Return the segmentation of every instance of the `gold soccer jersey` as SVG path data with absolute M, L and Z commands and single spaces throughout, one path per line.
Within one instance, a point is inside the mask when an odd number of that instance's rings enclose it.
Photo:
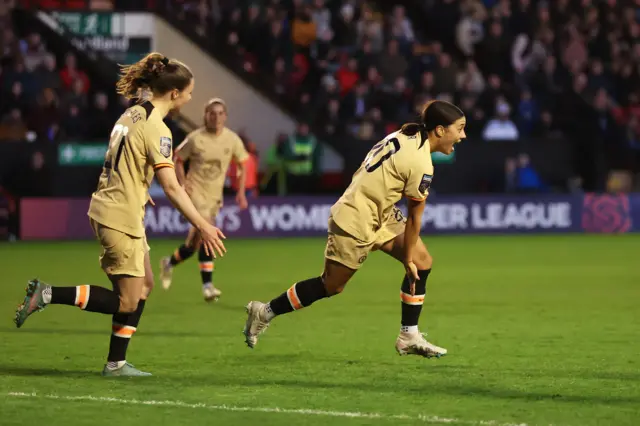
M 205 202 L 210 204 L 221 200 L 226 176 L 231 160 L 234 159 L 238 162 L 243 162 L 249 157 L 238 134 L 225 127 L 219 136 L 203 127 L 190 133 L 185 140 L 176 150 L 176 155 L 184 161 L 189 161 L 189 169 L 186 179 L 186 187 L 192 199 L 200 203 Z
M 422 132 L 410 137 L 397 131 L 389 135 L 373 147 L 353 177 L 352 182 L 343 195 L 331 209 L 332 218 L 339 227 L 354 237 L 364 242 L 370 242 L 376 240 L 376 233 L 390 220 L 394 210 L 394 205 L 404 196 L 419 201 L 426 199 L 433 176 L 433 165 L 431 159 L 429 140 L 423 139 Z
M 149 101 L 127 109 L 116 123 L 112 131 L 103 169 L 98 185 L 97 191 L 93 193 L 88 214 L 94 220 L 103 225 L 135 237 L 144 237 L 144 208 L 149 198 L 148 190 L 154 175 L 154 170 L 164 167 L 173 167 L 172 154 L 172 136 L 161 115 Z

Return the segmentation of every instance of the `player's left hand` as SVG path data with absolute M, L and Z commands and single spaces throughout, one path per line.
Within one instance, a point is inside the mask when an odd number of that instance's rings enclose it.
M 149 204 L 152 204 L 150 205 L 155 206 L 155 203 L 151 196 L 149 196 L 149 201 L 148 199 Z
M 411 261 L 406 261 L 405 264 L 406 274 L 410 281 L 410 288 L 411 296 L 415 296 L 415 282 L 419 279 L 418 270 L 415 264 Z
M 240 192 L 236 194 L 236 202 L 240 209 L 241 210 L 245 210 L 248 206 L 248 202 L 244 193 Z

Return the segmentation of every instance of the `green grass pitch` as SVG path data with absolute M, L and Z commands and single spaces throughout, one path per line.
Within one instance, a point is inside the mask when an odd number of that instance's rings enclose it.
M 640 270 L 639 266 L 640 236 L 572 236 L 434 237 L 426 239 L 435 260 L 420 326 L 434 343 L 448 348 L 450 355 L 438 360 L 396 356 L 394 345 L 399 326 L 399 288 L 404 268 L 378 252 L 370 257 L 342 295 L 276 320 L 253 351 L 245 346 L 241 332 L 245 318 L 243 306 L 251 299 L 267 301 L 295 282 L 322 272 L 323 239 L 227 241 L 228 255 L 216 263 L 214 280 L 224 293 L 220 302 L 207 304 L 201 299 L 199 274 L 195 258 L 176 270 L 172 290 L 155 289 L 129 350 L 129 360 L 155 377 L 119 380 L 100 378 L 108 344 L 111 318 L 63 306 L 52 306 L 30 318 L 20 331 L 11 322 L 27 280 L 35 275 L 54 285 L 108 284 L 98 265 L 99 244 L 92 242 L 0 244 L 2 270 L 0 308 L 0 425 L 24 425 L 27 418 L 48 425 L 213 425 L 334 425 L 394 425 L 417 424 L 480 425 L 544 425 L 567 426 L 640 424 Z M 161 256 L 171 253 L 179 241 L 151 241 L 153 266 Z

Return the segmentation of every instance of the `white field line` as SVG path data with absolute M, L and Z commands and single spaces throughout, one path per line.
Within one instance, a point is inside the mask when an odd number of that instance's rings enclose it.
M 488 421 L 482 420 L 472 421 L 428 415 L 399 415 L 376 413 L 335 411 L 310 409 L 292 409 L 272 407 L 222 405 L 213 405 L 202 403 L 189 403 L 176 400 L 145 400 L 127 399 L 86 395 L 74 396 L 51 394 L 43 394 L 19 392 L 10 392 L 5 395 L 8 397 L 35 398 L 70 401 L 83 401 L 105 403 L 113 403 L 130 405 L 157 406 L 193 409 L 199 409 L 234 412 L 295 414 L 302 415 L 348 418 L 391 420 L 419 420 L 427 423 L 446 424 L 461 424 L 479 426 L 529 426 L 524 423 L 504 423 L 492 420 Z

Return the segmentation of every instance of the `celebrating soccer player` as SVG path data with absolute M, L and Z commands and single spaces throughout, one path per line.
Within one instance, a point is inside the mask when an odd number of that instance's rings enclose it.
M 428 357 L 439 357 L 446 354 L 448 350 L 429 343 L 419 331 L 418 324 L 426 292 L 426 282 L 431 270 L 433 260 L 419 236 L 423 211 L 433 176 L 432 152 L 450 154 L 465 135 L 466 118 L 458 107 L 444 101 L 431 101 L 424 106 L 420 124 L 410 122 L 374 146 L 354 175 L 350 185 L 331 210 L 325 256 L 325 267 L 322 275 L 298 282 L 268 303 L 253 301 L 246 306 L 248 317 L 244 331 L 246 342 L 251 349 L 255 346 L 259 335 L 267 328 L 274 317 L 307 307 L 317 301 L 340 293 L 365 260 L 371 251 L 380 250 L 404 263 L 406 273 L 401 288 L 401 330 L 396 342 L 396 350 L 400 355 L 413 354 Z M 408 216 L 406 220 L 395 205 L 404 195 L 408 200 Z
M 148 188 L 155 174 L 167 197 L 197 230 L 208 255 L 224 254 L 223 234 L 198 212 L 177 179 L 172 158 L 172 134 L 162 120 L 170 110 L 181 107 L 189 101 L 194 87 L 193 74 L 185 64 L 157 53 L 151 53 L 137 63 L 122 67 L 122 75 L 117 84 L 117 92 L 129 98 L 138 99 L 138 103 L 125 111 L 113 128 L 97 190 L 92 196 L 88 214 L 93 229 L 102 246 L 101 265 L 111 282 L 114 290 L 92 285 L 68 287 L 51 286 L 37 280 L 30 281 L 23 304 L 17 310 L 15 320 L 17 327 L 21 327 L 29 316 L 51 304 L 74 305 L 83 310 L 113 315 L 112 333 L 107 361 L 102 374 L 106 376 L 146 376 L 151 374 L 140 371 L 126 361 L 127 346 L 137 327 L 154 282 L 144 227 L 145 204 L 149 201 Z

